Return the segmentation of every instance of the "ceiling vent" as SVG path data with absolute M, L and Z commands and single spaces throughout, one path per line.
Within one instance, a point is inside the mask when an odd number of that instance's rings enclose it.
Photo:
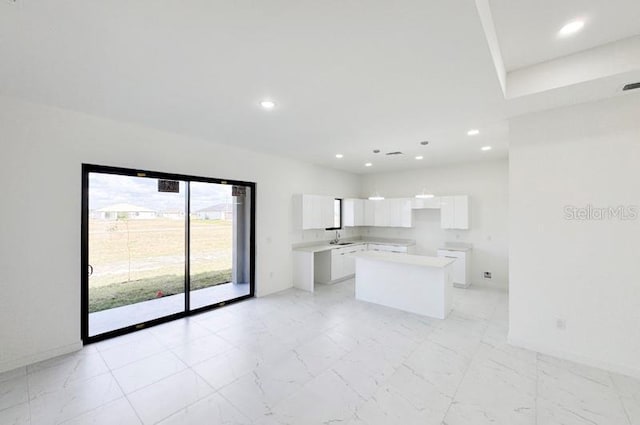
M 389 152 L 385 154 L 388 156 L 403 155 L 403 153 L 399 151 L 394 151 L 396 152 Z
M 638 82 L 636 83 L 628 84 L 623 87 L 623 91 L 633 90 L 635 89 L 639 89 L 640 87 L 640 82 Z

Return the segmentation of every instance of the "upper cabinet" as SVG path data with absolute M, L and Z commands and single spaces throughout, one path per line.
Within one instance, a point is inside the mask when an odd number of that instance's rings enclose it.
M 343 205 L 343 222 L 345 226 L 366 226 L 389 227 L 412 227 L 411 203 L 411 199 L 401 198 L 396 199 L 388 199 L 377 201 L 358 199 L 345 199 Z
M 440 201 L 441 203 L 440 198 L 436 197 L 424 199 L 418 198 L 413 198 L 411 208 L 414 209 L 441 209 Z
M 376 201 L 361 199 L 350 198 L 342 200 L 342 224 L 346 227 L 366 226 L 385 227 L 412 227 L 412 210 L 417 209 L 441 209 L 441 228 L 446 229 L 469 229 L 469 198 L 465 195 L 460 196 L 444 196 L 427 199 L 405 198 L 393 198 Z M 334 226 L 334 197 L 313 195 L 295 195 L 294 200 L 295 210 L 294 215 L 299 222 L 298 228 L 307 229 L 326 229 Z
M 324 229 L 334 227 L 334 205 L 335 197 L 303 194 L 294 196 L 294 217 L 297 221 L 297 228 L 301 228 L 305 230 L 312 229 Z
M 363 200 L 364 204 L 364 211 L 363 226 L 375 226 L 375 205 L 377 201 L 372 201 L 367 199 Z
M 440 197 L 441 219 L 441 227 L 444 229 L 469 229 L 469 201 L 468 196 L 464 195 L 462 196 L 446 196 Z
M 361 199 L 343 199 L 343 225 L 349 227 L 364 226 L 365 209 L 365 200 Z

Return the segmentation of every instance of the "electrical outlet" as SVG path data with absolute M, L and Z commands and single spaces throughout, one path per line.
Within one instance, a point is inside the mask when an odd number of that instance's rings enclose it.
M 565 330 L 566 328 L 566 321 L 565 319 L 557 318 L 556 321 L 556 328 L 560 330 Z
M 491 279 L 492 277 L 492 273 L 487 271 L 488 272 L 484 272 L 484 278 L 487 279 Z

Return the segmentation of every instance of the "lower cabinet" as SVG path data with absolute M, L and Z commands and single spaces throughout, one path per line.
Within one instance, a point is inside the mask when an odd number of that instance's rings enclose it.
M 360 244 L 352 246 L 333 249 L 331 252 L 331 281 L 342 279 L 355 274 L 355 259 L 353 254 L 367 250 L 367 244 Z
M 355 259 L 354 254 L 364 251 L 379 251 L 405 253 L 413 253 L 413 246 L 404 246 L 377 244 L 356 244 L 355 245 L 332 249 L 330 256 L 330 280 L 334 281 L 353 276 L 355 273 Z
M 452 267 L 453 281 L 455 286 L 465 288 L 470 285 L 470 263 L 467 252 L 463 251 L 440 249 L 437 252 L 437 256 L 455 259 L 455 261 Z

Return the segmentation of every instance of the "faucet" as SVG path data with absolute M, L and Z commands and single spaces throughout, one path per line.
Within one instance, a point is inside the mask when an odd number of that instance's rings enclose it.
M 340 235 L 339 231 L 336 231 L 336 235 L 335 239 L 334 239 L 329 243 L 334 244 L 338 244 L 340 239 Z

